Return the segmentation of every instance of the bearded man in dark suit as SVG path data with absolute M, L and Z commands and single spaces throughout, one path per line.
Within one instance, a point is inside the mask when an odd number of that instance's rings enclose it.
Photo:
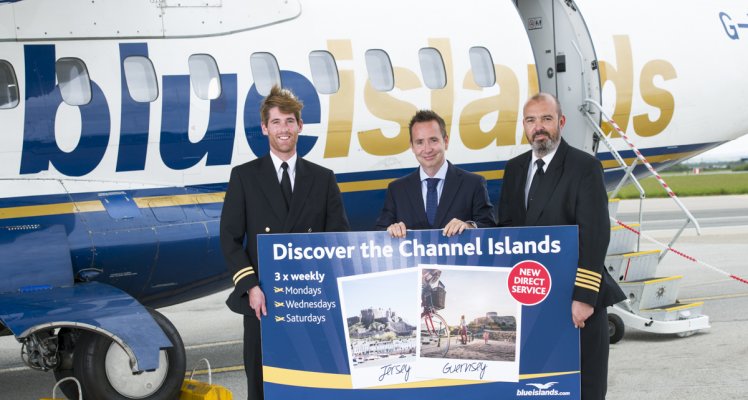
M 272 233 L 335 232 L 349 230 L 349 224 L 343 205 L 340 191 L 332 171 L 298 157 L 296 150 L 298 136 L 304 126 L 301 117 L 302 104 L 291 91 L 275 86 L 263 101 L 260 112 L 262 132 L 269 140 L 270 154 L 233 168 L 226 193 L 220 224 L 220 238 L 222 249 L 230 270 L 233 274 L 234 288 L 226 302 L 230 310 L 244 315 L 244 361 L 248 384 L 248 400 L 263 400 L 263 387 L 260 330 L 260 318 L 267 315 L 264 293 L 259 279 L 257 247 L 257 234 Z
M 534 226 L 579 225 L 579 258 L 571 309 L 572 323 L 580 330 L 582 400 L 605 399 L 607 388 L 609 337 L 606 307 L 626 299 L 625 295 L 603 267 L 610 236 L 610 225 L 607 196 L 600 162 L 592 156 L 567 144 L 561 137 L 561 131 L 565 123 L 560 104 L 554 96 L 546 93 L 539 93 L 528 100 L 523 109 L 523 128 L 532 150 L 507 161 L 499 204 L 499 226 Z

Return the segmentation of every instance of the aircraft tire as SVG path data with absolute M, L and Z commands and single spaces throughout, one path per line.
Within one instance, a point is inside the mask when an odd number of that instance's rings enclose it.
M 58 388 L 64 394 L 66 398 L 71 399 L 78 399 L 79 395 L 77 386 L 74 382 L 70 381 L 66 381 L 61 383 Z M 63 379 L 69 377 L 73 376 L 73 369 L 66 369 L 64 370 L 54 370 L 53 372 L 56 383 Z
M 608 315 L 609 337 L 610 335 L 609 343 L 614 344 L 618 342 L 623 338 L 625 331 L 625 326 L 623 321 L 620 316 L 610 313 Z
M 174 346 L 160 352 L 160 365 L 157 370 L 134 375 L 130 373 L 129 359 L 121 347 L 105 336 L 90 332 L 82 333 L 76 345 L 73 363 L 73 374 L 80 382 L 83 389 L 83 398 L 90 399 L 125 400 L 131 399 L 170 400 L 178 398 L 183 380 L 184 382 L 186 358 L 183 342 L 177 330 L 166 317 L 154 310 L 148 309 L 151 314 Z
M 60 354 L 64 361 L 58 369 L 53 370 L 55 381 L 58 382 L 65 378 L 73 376 L 72 361 L 73 352 L 76 335 L 74 334 L 74 330 L 66 328 L 61 328 L 58 334 L 60 341 Z M 61 382 L 59 386 L 60 391 L 69 399 L 79 399 L 79 393 L 78 386 L 72 381 Z

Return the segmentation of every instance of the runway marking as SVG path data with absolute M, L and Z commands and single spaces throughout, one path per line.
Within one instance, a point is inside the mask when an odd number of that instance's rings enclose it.
M 702 287 L 707 285 L 711 285 L 728 283 L 732 283 L 734 281 L 731 279 L 719 279 L 721 280 L 716 280 L 704 282 L 696 283 L 685 285 L 681 285 L 681 289 L 685 288 L 696 287 Z
M 244 371 L 244 366 L 230 366 L 228 367 L 212 368 L 210 372 L 213 374 L 221 373 L 230 372 Z M 207 375 L 209 370 L 205 369 L 206 370 L 195 370 L 193 375 Z M 193 372 L 189 371 L 185 373 L 185 377 L 189 377 Z
M 697 298 L 684 299 L 680 299 L 681 302 L 694 302 L 710 300 L 715 300 L 728 299 L 735 298 L 748 297 L 748 293 L 736 293 L 734 294 L 728 294 L 724 295 L 712 296 Z
M 22 367 L 13 367 L 2 369 L 0 369 L 0 374 L 4 373 L 8 373 L 26 371 L 31 371 L 32 369 L 28 367 L 24 366 Z
M 190 350 L 221 346 L 232 345 L 243 344 L 243 340 L 233 340 L 229 341 L 217 342 L 186 346 L 185 345 L 185 350 Z

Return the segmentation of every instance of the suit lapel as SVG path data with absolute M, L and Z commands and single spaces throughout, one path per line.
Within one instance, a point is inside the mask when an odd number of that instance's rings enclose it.
M 444 221 L 448 211 L 451 207 L 452 203 L 456 197 L 462 182 L 460 178 L 461 173 L 450 163 L 449 163 L 444 183 L 435 218 L 435 223 L 434 228 L 438 228 L 444 226 L 449 221 Z
M 278 218 L 281 221 L 286 220 L 287 212 L 284 205 L 285 204 L 273 162 L 269 154 L 261 158 L 259 179 L 261 190 L 265 196 L 273 212 Z
M 521 174 L 517 182 L 517 186 L 515 190 L 515 196 L 516 196 L 522 199 L 521 204 L 519 208 L 521 220 L 519 221 L 524 221 L 526 218 L 527 209 L 526 208 L 526 202 L 525 189 L 527 182 L 527 178 L 531 156 L 531 151 L 521 156 L 522 158 L 518 161 L 520 162 Z M 511 190 L 511 188 L 507 188 L 507 190 Z
M 284 232 L 291 232 L 291 231 L 301 212 L 304 207 L 305 202 L 308 200 L 309 194 L 314 183 L 315 176 L 310 172 L 307 165 L 307 161 L 302 159 L 301 157 L 297 157 L 296 168 L 293 190 L 292 200 L 287 217 L 284 222 Z
M 546 171 L 540 185 L 537 190 L 537 198 L 534 202 L 532 209 L 528 210 L 525 220 L 525 225 L 535 225 L 535 224 L 550 200 L 552 194 L 560 180 L 563 170 L 563 166 L 568 149 L 568 145 L 561 139 L 558 149 Z
M 410 207 L 413 212 L 413 216 L 415 217 L 414 226 L 429 226 L 427 215 L 426 215 L 422 189 L 422 183 L 420 177 L 420 167 L 406 177 L 407 183 L 403 186 L 405 186 Z

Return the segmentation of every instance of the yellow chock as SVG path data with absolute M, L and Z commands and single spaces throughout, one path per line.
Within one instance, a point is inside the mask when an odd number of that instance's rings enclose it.
M 193 368 L 190 378 L 185 380 L 182 385 L 179 400 L 232 400 L 234 395 L 226 388 L 220 385 L 212 384 L 212 375 L 210 363 L 207 359 L 203 358 L 199 362 L 203 361 L 207 364 L 208 378 L 208 382 L 206 383 L 192 379 L 195 373 L 195 368 Z

